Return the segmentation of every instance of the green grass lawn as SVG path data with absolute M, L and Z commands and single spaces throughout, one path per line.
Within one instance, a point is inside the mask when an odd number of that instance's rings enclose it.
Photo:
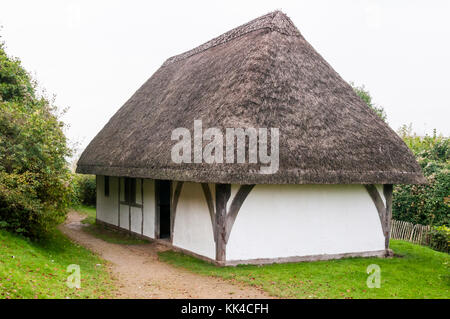
M 76 210 L 76 211 L 86 215 L 86 217 L 82 222 L 82 223 L 87 224 L 95 224 L 96 220 L 96 207 L 81 205 L 82 206 L 75 207 L 74 210 Z
M 84 206 L 85 205 L 74 208 L 74 210 L 86 215 L 86 218 L 81 222 L 88 225 L 82 229 L 94 236 L 103 240 L 107 242 L 117 244 L 132 245 L 148 243 L 146 239 L 139 238 L 131 234 L 125 234 L 127 233 L 117 231 L 96 223 L 96 207 Z
M 0 299 L 9 298 L 109 298 L 114 288 L 112 280 L 103 260 L 88 250 L 72 242 L 60 232 L 56 230 L 45 239 L 39 242 L 34 242 L 20 236 L 12 234 L 4 230 L 0 230 Z M 67 287 L 66 283 L 67 277 L 71 274 L 65 271 L 70 264 L 76 264 L 80 265 L 81 283 L 81 289 Z
M 161 260 L 173 265 L 181 267 L 200 274 L 219 277 L 260 287 L 271 295 L 284 298 L 446 298 L 450 298 L 450 259 L 448 254 L 434 251 L 429 248 L 402 241 L 392 240 L 391 247 L 398 256 L 390 259 L 376 258 L 351 258 L 338 260 L 268 265 L 264 266 L 250 266 L 225 267 L 221 268 L 189 256 L 171 251 L 160 252 L 158 256 Z M 378 264 L 381 269 L 381 288 L 368 288 L 366 283 L 368 275 L 365 270 L 371 264 Z

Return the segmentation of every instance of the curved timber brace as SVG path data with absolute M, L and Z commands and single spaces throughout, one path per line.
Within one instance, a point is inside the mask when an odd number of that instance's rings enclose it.
M 201 185 L 205 198 L 208 208 L 212 225 L 213 233 L 215 242 L 217 241 L 216 230 L 216 226 L 215 228 L 216 223 L 215 218 L 215 213 L 213 200 L 211 192 L 208 184 L 206 183 L 201 183 Z
M 208 197 L 207 193 L 209 192 L 209 197 L 211 200 L 208 206 L 210 209 L 211 218 L 213 223 L 214 234 L 216 246 L 216 261 L 223 263 L 225 262 L 226 252 L 226 245 L 230 236 L 231 231 L 239 211 L 244 201 L 252 189 L 256 185 L 241 185 L 238 191 L 232 201 L 227 212 L 227 203 L 231 195 L 231 184 L 216 184 L 216 209 L 215 214 L 211 214 L 211 209 L 213 209 L 212 200 L 208 185 L 205 186 L 201 185 L 208 203 Z
M 170 242 L 173 242 L 173 238 L 175 221 L 177 205 L 178 203 L 182 188 L 184 182 L 179 180 L 176 184 L 173 196 L 171 200 L 170 211 L 171 216 L 170 217 L 170 224 L 171 222 L 170 229 Z
M 368 185 L 364 185 L 366 189 L 373 201 L 377 209 L 382 227 L 382 229 L 385 239 L 385 248 L 388 253 L 390 234 L 392 213 L 392 198 L 393 184 L 387 184 L 383 185 L 383 191 L 385 199 L 385 205 L 375 185 L 370 184 Z

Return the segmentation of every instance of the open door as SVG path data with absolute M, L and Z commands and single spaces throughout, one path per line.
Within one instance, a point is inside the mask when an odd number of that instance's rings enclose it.
M 171 235 L 171 216 L 170 212 L 171 194 L 171 181 L 163 180 L 157 180 L 156 194 L 157 212 L 159 216 L 159 239 L 170 239 Z

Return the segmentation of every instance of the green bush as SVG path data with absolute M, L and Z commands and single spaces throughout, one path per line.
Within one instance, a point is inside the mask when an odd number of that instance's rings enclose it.
M 73 174 L 72 184 L 73 186 L 73 194 L 72 205 L 77 206 L 83 204 L 83 205 L 94 206 L 96 205 L 96 179 L 94 175 L 89 175 Z
M 70 151 L 66 144 L 66 139 L 62 130 L 64 125 L 58 118 L 57 110 L 46 98 L 36 95 L 36 84 L 22 67 L 19 60 L 8 57 L 4 50 L 4 45 L 0 43 L 0 227 L 31 237 L 39 237 L 55 225 L 63 221 L 71 198 L 70 173 L 65 158 L 70 155 Z
M 395 185 L 393 196 L 393 219 L 410 222 L 415 224 L 432 225 L 444 225 L 449 226 L 450 222 L 450 157 L 449 138 L 437 135 L 435 130 L 432 136 L 419 136 L 412 131 L 412 125 L 405 125 L 399 129 L 398 133 L 402 138 L 407 146 L 411 149 L 422 169 L 424 174 L 428 181 L 427 185 Z M 363 101 L 382 119 L 386 122 L 386 114 L 383 107 L 373 103 L 372 98 L 368 90 L 363 86 L 357 86 L 353 83 L 350 83 L 354 90 Z
M 434 226 L 430 232 L 431 238 L 430 247 L 434 249 L 435 250 L 443 251 L 448 253 L 449 252 L 450 242 L 450 228 L 445 226 Z
M 431 136 L 421 137 L 411 133 L 411 127 L 404 126 L 400 131 L 400 135 L 413 152 L 422 168 L 424 174 L 428 181 L 427 185 L 396 185 L 394 189 L 393 204 L 393 219 L 408 221 L 415 224 L 432 225 L 444 225 L 449 226 L 450 222 L 450 204 L 449 200 L 450 192 L 450 185 L 449 138 L 439 136 L 435 133 Z

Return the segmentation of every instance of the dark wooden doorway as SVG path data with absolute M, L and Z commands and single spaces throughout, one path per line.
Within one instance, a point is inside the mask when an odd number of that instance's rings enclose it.
M 159 216 L 159 238 L 164 239 L 170 239 L 171 235 L 171 216 L 170 212 L 171 208 L 170 209 L 171 197 L 171 181 L 163 180 L 157 180 L 156 190 L 156 194 L 157 212 Z

